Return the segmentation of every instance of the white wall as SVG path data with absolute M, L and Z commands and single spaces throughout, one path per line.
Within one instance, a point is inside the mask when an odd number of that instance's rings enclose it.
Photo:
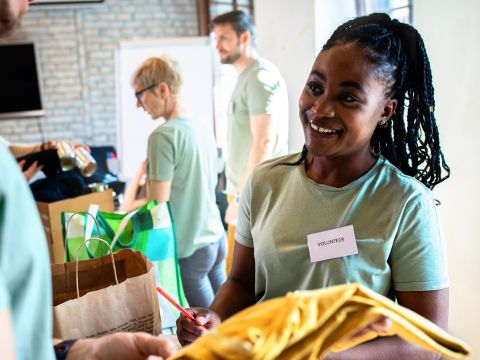
M 454 2 L 447 0 L 423 0 L 414 2 L 414 24 L 423 36 L 430 58 L 435 88 L 436 114 L 445 156 L 452 172 L 451 178 L 434 190 L 435 195 L 442 203 L 439 209 L 448 243 L 449 266 L 451 287 L 450 298 L 450 331 L 468 342 L 475 349 L 471 359 L 480 359 L 480 343 L 478 333 L 478 327 L 480 323 L 480 305 L 477 297 L 480 292 L 480 212 L 478 208 L 480 201 L 480 178 L 479 155 L 480 113 L 477 106 L 480 86 L 480 0 L 465 0 Z
M 315 36 L 316 52 L 318 53 L 336 28 L 341 24 L 357 16 L 356 13 L 355 0 L 315 0 Z
M 10 141 L 27 143 L 45 141 L 49 139 L 67 139 L 91 145 L 114 145 L 116 141 L 115 64 L 115 52 L 121 41 L 130 40 L 196 36 L 198 32 L 196 0 L 108 0 L 100 4 L 39 5 L 33 6 L 23 18 L 21 27 L 11 38 L 15 40 L 34 41 L 37 47 L 42 89 L 42 98 L 46 116 L 37 118 L 9 119 L 0 121 L 0 134 Z
M 257 34 L 257 48 L 259 53 L 277 65 L 286 82 L 289 94 L 289 152 L 300 151 L 303 145 L 303 134 L 298 115 L 298 99 L 303 88 L 315 56 L 314 17 L 314 0 L 296 0 L 294 6 L 292 1 L 284 0 L 256 0 L 255 5 L 255 18 Z
M 277 65 L 286 82 L 289 94 L 289 152 L 300 151 L 304 143 L 304 138 L 298 115 L 298 99 L 301 93 L 317 53 L 328 37 L 337 26 L 354 15 L 354 0 L 298 0 L 294 2 L 287 0 L 255 0 L 255 19 L 257 34 L 257 48 L 259 53 Z

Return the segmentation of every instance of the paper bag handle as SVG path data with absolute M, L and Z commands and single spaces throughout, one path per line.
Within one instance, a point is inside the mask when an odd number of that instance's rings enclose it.
M 64 243 L 64 248 L 66 252 L 67 259 L 67 263 L 69 260 L 69 253 L 67 247 L 68 249 L 67 238 L 68 230 L 71 219 L 76 215 L 82 215 L 82 213 L 80 212 L 74 212 L 68 219 L 65 230 Z M 100 228 L 98 223 L 96 219 L 91 213 L 87 211 L 85 214 L 89 215 L 93 220 L 95 224 L 97 229 L 97 233 L 98 233 L 100 237 Z M 78 256 L 78 251 L 77 253 L 77 258 Z M 111 248 L 110 251 L 111 253 Z
M 82 246 L 85 246 L 89 241 L 94 240 L 100 241 L 106 244 L 110 251 L 110 253 L 112 260 L 112 264 L 114 272 L 115 280 L 117 285 L 119 284 L 117 276 L 116 267 L 115 265 L 113 253 L 112 253 L 110 244 L 106 241 L 103 239 L 94 237 L 84 241 L 78 248 L 77 250 L 76 263 L 76 273 L 75 271 L 76 278 L 76 282 L 77 298 L 81 297 L 80 296 L 78 278 L 78 266 L 79 258 L 78 260 L 80 249 L 81 251 Z

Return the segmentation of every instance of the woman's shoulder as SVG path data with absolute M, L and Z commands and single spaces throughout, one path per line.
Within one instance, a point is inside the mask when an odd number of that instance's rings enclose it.
M 254 169 L 253 173 L 253 177 L 259 177 L 264 180 L 270 177 L 277 177 L 282 174 L 284 175 L 295 170 L 299 166 L 295 163 L 300 159 L 300 153 L 294 153 L 273 158 L 265 161 L 260 164 Z
M 170 137 L 177 136 L 184 133 L 186 129 L 190 128 L 190 122 L 186 118 L 182 118 L 178 117 L 165 122 L 160 125 L 151 132 L 150 137 Z
M 414 177 L 406 174 L 386 159 L 382 158 L 382 163 L 379 170 L 378 174 L 385 182 L 389 186 L 395 191 L 399 194 L 407 195 L 412 196 L 424 196 L 433 197 L 430 189 L 424 185 L 424 184 Z

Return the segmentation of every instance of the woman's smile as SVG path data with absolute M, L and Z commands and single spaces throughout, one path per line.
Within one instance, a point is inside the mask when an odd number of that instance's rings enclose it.
M 330 125 L 323 123 L 325 122 L 317 121 L 314 119 L 310 120 L 310 119 L 306 121 L 308 121 L 310 129 L 314 132 L 327 137 L 336 136 L 341 134 L 342 130 L 334 127 Z

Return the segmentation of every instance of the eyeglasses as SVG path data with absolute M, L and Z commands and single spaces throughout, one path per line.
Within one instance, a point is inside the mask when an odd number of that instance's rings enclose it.
M 135 92 L 135 96 L 138 101 L 141 102 L 141 97 L 143 93 L 147 91 L 152 89 L 157 86 L 157 84 L 153 84 L 145 88 Z

